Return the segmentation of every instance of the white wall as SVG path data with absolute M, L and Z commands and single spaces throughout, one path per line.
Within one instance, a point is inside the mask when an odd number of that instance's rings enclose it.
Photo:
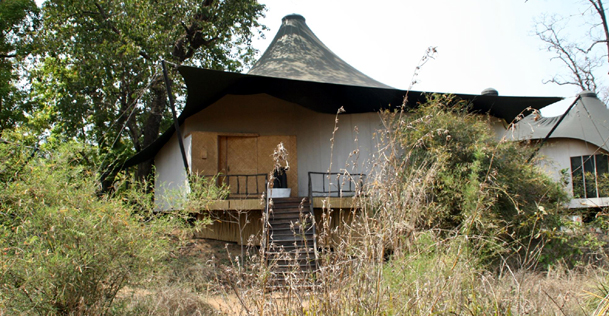
M 187 175 L 184 166 L 183 160 L 176 135 L 174 134 L 165 145 L 157 154 L 154 161 L 156 170 L 155 181 L 155 203 L 158 210 L 166 210 L 173 207 L 177 207 L 181 200 L 188 191 Z M 187 153 L 187 157 L 190 157 L 192 137 L 187 137 L 184 141 L 185 150 Z
M 571 157 L 606 153 L 594 145 L 580 140 L 563 138 L 548 140 L 540 150 L 538 154 L 545 158 L 540 166 L 545 172 L 551 176 L 554 180 L 559 181 L 561 176 L 560 170 L 567 169 L 569 183 L 565 190 L 572 196 L 572 183 L 570 175 L 571 170 L 570 159 Z M 571 208 L 593 207 L 609 205 L 609 198 L 591 198 L 589 199 L 572 199 L 569 206 Z
M 564 190 L 572 197 L 571 162 L 569 158 L 579 156 L 601 154 L 607 152 L 592 144 L 578 139 L 562 138 L 552 138 L 545 142 L 537 154 L 541 159 L 539 167 L 555 181 L 560 182 L 563 180 L 561 170 L 565 170 L 567 183 Z M 609 198 L 591 198 L 589 199 L 571 199 L 568 208 L 579 208 L 609 206 Z M 498 120 L 491 118 L 491 128 L 496 134 L 498 139 L 505 136 L 509 139 L 514 139 L 513 135 L 511 135 L 512 131 L 506 130 L 507 125 Z M 530 146 L 540 146 L 537 142 Z

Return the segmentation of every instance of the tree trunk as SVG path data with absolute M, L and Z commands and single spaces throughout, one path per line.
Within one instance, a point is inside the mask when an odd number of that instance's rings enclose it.
M 149 116 L 147 118 L 143 126 L 143 141 L 141 145 L 143 150 L 157 139 L 159 133 L 162 120 L 167 104 L 167 93 L 162 78 L 159 77 L 151 86 L 152 99 Z M 151 159 L 138 165 L 136 173 L 136 179 L 143 183 L 146 179 L 150 179 L 153 163 L 153 159 Z

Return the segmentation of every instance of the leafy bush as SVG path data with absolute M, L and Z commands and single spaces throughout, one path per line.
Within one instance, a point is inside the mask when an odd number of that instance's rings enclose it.
M 387 196 L 408 196 L 409 201 L 418 200 L 416 209 L 412 204 L 398 210 L 410 214 L 408 225 L 418 230 L 439 229 L 468 237 L 483 259 L 493 259 L 500 255 L 516 254 L 519 249 L 531 250 L 545 233 L 552 232 L 558 225 L 557 214 L 567 197 L 560 184 L 554 182 L 533 164 L 527 162 L 533 149 L 528 146 L 498 138 L 493 132 L 488 119 L 484 116 L 470 113 L 466 105 L 449 96 L 431 96 L 428 102 L 409 112 L 397 112 L 385 113 L 385 119 L 393 146 L 399 148 L 394 159 L 380 164 L 385 169 L 396 170 L 391 180 L 382 180 L 370 189 L 370 194 L 376 195 L 387 188 L 382 187 L 393 180 L 396 193 Z M 372 208 L 387 210 L 387 198 L 378 198 Z M 417 183 L 417 193 L 408 193 L 411 189 L 412 183 Z
M 46 149 L 44 154 L 29 160 L 18 157 L 27 157 L 29 151 L 12 143 L 0 144 L 0 156 L 12 158 L 0 163 L 0 172 L 3 178 L 11 176 L 13 180 L 0 183 L 0 312 L 51 315 L 78 315 L 107 314 L 114 310 L 113 304 L 119 289 L 160 268 L 157 263 L 168 251 L 168 232 L 176 226 L 175 216 L 156 217 L 152 210 L 150 197 L 140 192 L 130 191 L 121 196 L 99 196 L 95 173 L 85 161 L 89 150 L 84 146 L 73 143 Z M 123 196 L 139 196 L 139 203 L 132 203 Z M 15 176 L 15 162 L 19 162 L 21 172 Z

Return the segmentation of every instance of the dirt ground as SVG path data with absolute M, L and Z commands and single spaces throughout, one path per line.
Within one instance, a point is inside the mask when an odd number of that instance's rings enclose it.
M 231 315 L 241 310 L 239 301 L 236 295 L 230 291 L 230 287 L 224 283 L 219 272 L 225 268 L 234 265 L 234 261 L 237 256 L 241 256 L 242 251 L 256 251 L 256 249 L 249 249 L 243 248 L 237 244 L 208 239 L 195 238 L 191 240 L 179 251 L 179 255 L 184 262 L 206 262 L 209 269 L 213 269 L 213 271 L 205 271 L 208 269 L 202 269 L 203 275 L 207 276 L 207 280 L 200 280 L 210 282 L 206 292 L 204 293 L 199 293 L 199 297 L 219 314 Z M 183 280 L 187 283 L 189 281 Z M 199 275 L 196 279 L 202 275 Z
M 238 244 L 206 239 L 194 238 L 185 242 L 170 255 L 166 263 L 167 269 L 160 271 L 150 280 L 125 288 L 118 294 L 118 298 L 124 300 L 129 306 L 133 314 L 152 315 L 229 315 L 240 314 L 241 305 L 226 281 L 225 272 L 232 267 L 236 256 L 241 256 L 242 248 Z

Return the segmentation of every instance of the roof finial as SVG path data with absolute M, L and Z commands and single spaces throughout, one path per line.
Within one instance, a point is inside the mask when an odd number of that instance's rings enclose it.
M 481 93 L 481 95 L 488 96 L 498 96 L 499 94 L 497 90 L 493 88 L 485 88 Z
M 303 16 L 299 14 L 294 13 L 292 14 L 286 15 L 286 16 L 282 18 L 282 23 L 284 23 L 284 24 L 289 20 L 301 20 L 302 22 L 306 22 L 306 20 Z
M 585 97 L 598 98 L 595 92 L 587 90 L 583 90 L 583 91 L 577 94 L 581 97 Z

